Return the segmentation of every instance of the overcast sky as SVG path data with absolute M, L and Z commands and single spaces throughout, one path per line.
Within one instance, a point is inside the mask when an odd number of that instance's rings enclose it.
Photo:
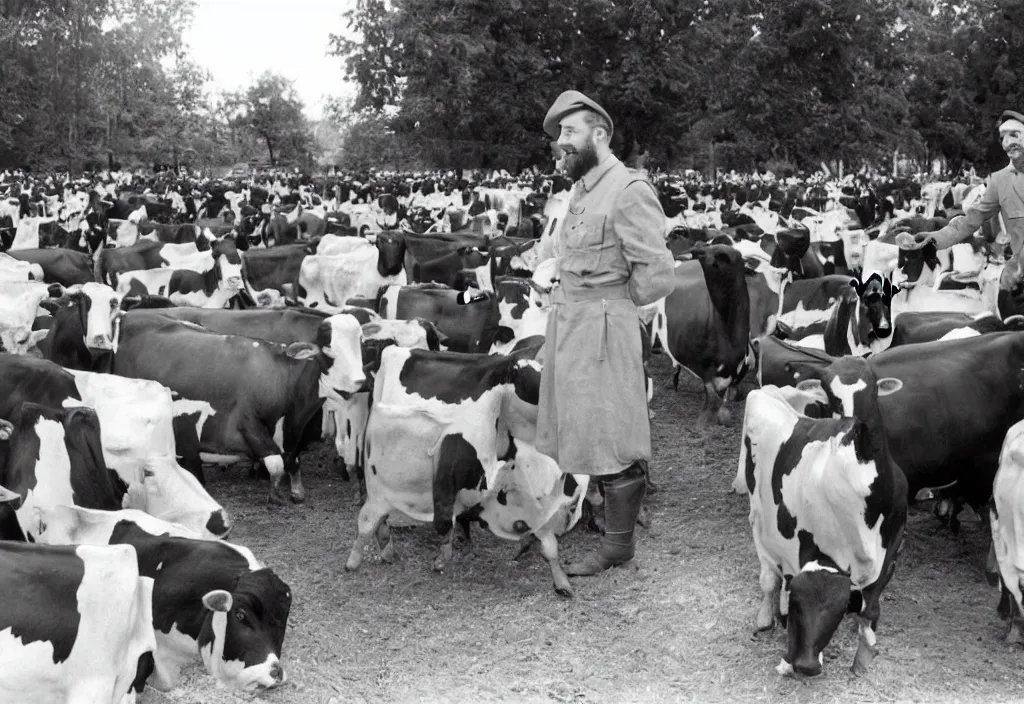
M 185 42 L 192 48 L 191 57 L 212 72 L 213 80 L 209 87 L 218 91 L 235 90 L 246 86 L 265 71 L 270 70 L 292 79 L 311 119 L 318 119 L 322 114 L 325 96 L 351 93 L 342 80 L 342 60 L 327 55 L 330 33 L 345 33 L 347 24 L 341 15 L 354 4 L 353 0 L 198 0 L 193 25 L 184 35 Z

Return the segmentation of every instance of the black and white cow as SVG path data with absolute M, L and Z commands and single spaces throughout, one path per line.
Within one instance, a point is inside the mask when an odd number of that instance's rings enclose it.
M 736 483 L 742 480 L 750 499 L 750 522 L 761 567 L 760 584 L 764 597 L 755 622 L 758 631 L 773 629 L 776 615 L 783 617 L 788 633 L 787 650 L 777 669 L 780 674 L 818 675 L 822 669 L 822 652 L 847 612 L 856 614 L 860 636 L 852 670 L 858 675 L 866 671 L 874 656 L 880 594 L 894 573 L 896 556 L 902 544 L 907 512 L 907 482 L 890 452 L 878 397 L 896 393 L 903 386 L 899 379 L 877 377 L 865 359 L 847 356 L 826 368 L 794 364 L 794 374 L 820 383 L 837 418 L 810 418 L 794 410 L 771 386 L 751 392 L 747 399 Z
M 135 552 L 129 545 L 103 546 L 80 545 L 60 547 L 0 541 L 0 586 L 5 596 L 0 602 L 0 659 L 4 664 L 4 674 L 0 681 L 0 700 L 28 704 L 78 703 L 120 704 L 127 694 L 141 666 L 156 648 L 152 611 L 153 581 L 140 575 Z
M 117 292 L 127 295 L 158 295 L 168 297 L 174 304 L 216 309 L 224 307 L 243 290 L 242 271 L 242 262 L 233 240 L 227 238 L 214 242 L 209 252 L 213 265 L 204 271 L 185 268 L 166 268 L 125 271 L 118 275 Z
M 140 575 L 154 580 L 152 610 L 156 641 L 153 672 L 147 681 L 144 675 L 135 681 L 140 692 L 144 682 L 163 692 L 179 683 L 181 668 L 201 659 L 209 674 L 230 687 L 247 690 L 274 687 L 287 680 L 280 656 L 292 599 L 289 586 L 245 548 L 221 541 L 208 540 L 196 533 L 138 511 L 99 511 L 70 506 L 43 505 L 35 507 L 33 528 L 38 541 L 46 544 L 130 545 L 137 556 Z
M 400 233 L 378 233 L 375 245 L 358 247 L 349 252 L 331 255 L 318 255 L 307 256 L 300 265 L 296 292 L 299 300 L 310 307 L 337 309 L 345 304 L 349 298 L 374 296 L 382 287 L 394 284 L 401 285 L 406 283 L 407 278 L 403 266 L 405 243 Z
M 93 259 L 87 254 L 66 249 L 25 249 L 11 252 L 10 257 L 39 267 L 43 275 L 42 280 L 48 283 L 58 283 L 66 287 L 93 281 Z
M 685 256 L 697 260 L 676 262 L 674 291 L 656 304 L 652 324 L 651 338 L 660 342 L 676 369 L 674 383 L 677 387 L 680 369 L 685 368 L 697 377 L 704 386 L 706 399 L 701 415 L 702 423 L 716 417 L 720 423 L 729 423 L 731 416 L 723 404 L 728 392 L 739 384 L 753 359 L 748 360 L 749 342 L 749 300 L 744 275 L 744 261 L 737 250 L 724 244 L 692 249 Z
M 25 401 L 11 416 L 11 423 L 0 421 L 0 439 L 6 440 L 3 464 L 0 468 L 0 484 L 22 497 L 18 502 L 0 504 L 0 538 L 14 540 L 35 537 L 26 531 L 26 520 L 37 503 L 79 504 L 91 508 L 114 510 L 121 508 L 127 486 L 113 473 L 109 472 L 103 457 L 99 422 L 96 412 L 88 407 L 52 408 Z M 11 521 L 11 510 L 16 520 Z
M 360 345 L 360 325 L 351 315 L 336 315 L 321 322 L 315 344 L 296 342 L 286 347 L 245 337 L 213 333 L 193 324 L 164 317 L 159 310 L 132 310 L 122 318 L 120 339 L 109 370 L 117 375 L 158 381 L 184 398 L 207 403 L 213 410 L 201 430 L 200 443 L 203 453 L 210 453 L 210 460 L 234 462 L 244 456 L 263 462 L 272 478 L 271 499 L 281 501 L 280 487 L 286 471 L 291 477 L 292 500 L 301 501 L 306 497 L 297 460 L 305 429 L 320 409 L 324 398 L 344 399 L 362 389 L 365 382 Z
M 554 461 L 529 446 L 535 432 L 536 416 L 516 411 L 518 401 L 537 407 L 540 372 L 537 362 L 517 357 L 457 354 L 390 347 L 384 349 L 374 386 L 372 408 L 366 434 L 366 501 L 359 513 L 358 534 L 345 568 L 355 570 L 361 563 L 363 546 L 376 534 L 385 561 L 394 557 L 394 545 L 383 519 L 393 510 L 421 522 L 431 522 L 442 537 L 441 551 L 434 563 L 435 570 L 442 570 L 451 557 L 455 523 L 459 524 L 467 541 L 469 520 L 479 519 L 483 525 L 499 524 L 498 536 L 526 539 L 531 533 L 540 540 L 543 553 L 550 565 L 557 593 L 570 597 L 572 592 L 558 559 L 556 536 L 572 527 L 578 519 L 588 478 L 564 476 Z M 523 502 L 508 503 L 509 483 L 520 485 L 533 492 L 532 521 L 521 515 L 508 521 L 509 514 L 523 509 Z M 510 474 L 510 463 L 529 470 Z
M 206 535 L 220 538 L 229 532 L 231 525 L 227 513 L 176 461 L 171 419 L 172 407 L 169 390 L 155 383 L 113 376 L 66 370 L 48 361 L 13 355 L 0 355 L 0 417 L 15 418 L 26 399 L 31 399 L 52 410 L 83 405 L 95 410 L 100 420 L 101 460 L 128 487 L 125 501 L 118 497 L 117 505 L 141 509 L 163 519 L 181 524 Z

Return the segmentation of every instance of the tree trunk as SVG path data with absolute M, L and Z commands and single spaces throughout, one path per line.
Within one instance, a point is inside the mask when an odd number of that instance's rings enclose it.
M 269 154 L 271 166 L 276 167 L 276 163 L 275 158 L 272 141 L 269 136 L 265 138 Z

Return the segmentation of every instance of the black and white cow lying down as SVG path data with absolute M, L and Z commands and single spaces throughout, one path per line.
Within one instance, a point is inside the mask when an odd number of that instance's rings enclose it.
M 153 580 L 140 574 L 135 550 L 128 545 L 95 546 L 91 545 L 56 546 L 0 541 L 0 586 L 5 596 L 0 602 L 0 659 L 3 663 L 3 675 L 0 679 L 0 701 L 30 704 L 120 704 L 157 645 L 153 624 Z M 18 495 L 0 488 L 0 501 L 10 501 Z
M 272 687 L 287 681 L 280 657 L 292 599 L 290 588 L 272 571 L 256 559 L 248 549 L 222 541 L 203 539 L 200 534 L 137 511 L 99 511 L 70 506 L 42 505 L 34 508 L 31 527 L 39 542 L 49 544 L 128 545 L 134 548 L 140 574 L 153 580 L 152 618 L 156 640 L 152 673 L 141 670 L 134 686 L 140 691 L 146 683 L 163 692 L 178 684 L 182 667 L 201 659 L 209 674 L 230 687 L 247 690 Z
M 56 498 L 42 500 L 104 508 L 133 507 L 213 537 L 225 536 L 232 526 L 226 512 L 175 460 L 172 432 L 170 391 L 154 383 L 106 375 L 71 372 L 47 361 L 16 355 L 0 354 L 0 418 L 8 418 L 20 431 L 10 438 L 0 477 L 0 481 L 29 500 L 28 491 Z M 6 537 L 20 537 L 9 517 L 3 532 Z

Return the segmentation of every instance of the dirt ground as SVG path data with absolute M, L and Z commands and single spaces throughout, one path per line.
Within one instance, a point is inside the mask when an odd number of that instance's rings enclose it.
M 933 519 L 929 504 L 911 510 L 905 548 L 884 598 L 877 635 L 880 653 L 867 677 L 854 678 L 849 671 L 856 645 L 855 625 L 847 618 L 825 652 L 825 673 L 812 680 L 783 679 L 774 672 L 784 650 L 784 631 L 753 639 L 753 622 L 760 598 L 757 561 L 748 525 L 748 498 L 728 493 L 737 462 L 743 404 L 732 404 L 734 426 L 698 431 L 695 420 L 703 391 L 684 374 L 674 394 L 666 358 L 656 358 L 652 475 L 662 490 L 648 499 L 651 529 L 640 529 L 636 560 L 597 577 L 572 579 L 576 595 L 571 601 L 554 594 L 548 566 L 536 549 L 518 562 L 512 559 L 518 547 L 474 526 L 474 548 L 439 575 L 430 569 L 439 542 L 430 525 L 395 530 L 400 560 L 391 566 L 378 561 L 375 546 L 356 574 L 343 569 L 355 533 L 355 487 L 331 473 L 327 447 L 316 447 L 303 462 L 309 497 L 305 505 L 280 508 L 266 505 L 267 483 L 248 479 L 243 467 L 209 471 L 211 492 L 235 517 L 232 540 L 249 547 L 291 586 L 294 600 L 282 657 L 290 680 L 277 690 L 242 696 L 219 687 L 197 666 L 176 690 L 165 694 L 149 690 L 139 699 L 145 704 L 224 703 L 258 700 L 278 704 L 465 702 L 1003 702 L 1024 700 L 1024 651 L 1002 644 L 1003 623 L 995 613 L 999 593 L 984 582 L 985 536 L 968 508 L 958 537 Z M 564 561 L 589 549 L 599 538 L 578 528 L 560 541 Z

